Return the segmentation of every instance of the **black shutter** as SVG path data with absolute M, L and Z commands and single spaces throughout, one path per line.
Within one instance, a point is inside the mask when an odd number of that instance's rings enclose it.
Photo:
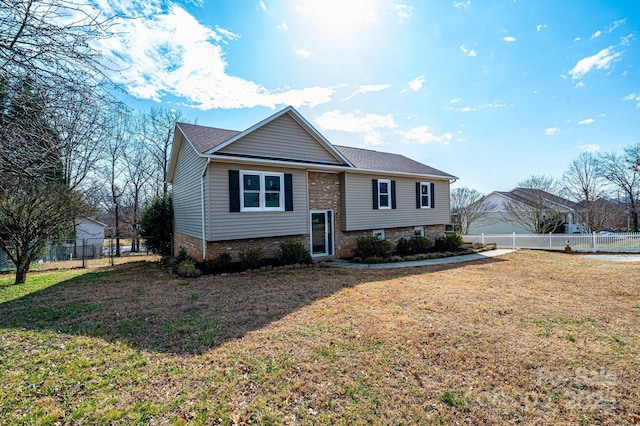
M 240 179 L 238 170 L 229 170 L 229 212 L 240 212 Z
M 392 209 L 396 209 L 396 184 L 395 180 L 391 180 L 391 207 Z
M 377 209 L 379 208 L 378 203 L 378 180 L 373 178 L 372 183 L 373 205 L 373 209 Z
M 284 196 L 285 204 L 285 211 L 293 211 L 293 202 L 292 179 L 292 174 L 284 174 L 284 182 L 285 198 Z
M 433 208 L 434 208 L 435 205 L 434 200 L 435 198 L 434 183 L 430 183 L 430 207 Z
M 421 184 L 420 182 L 416 182 L 416 208 L 419 209 L 421 208 Z

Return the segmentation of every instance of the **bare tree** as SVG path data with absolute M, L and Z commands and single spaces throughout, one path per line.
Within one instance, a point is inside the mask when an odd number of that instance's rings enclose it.
M 467 234 L 472 224 L 479 220 L 488 216 L 491 212 L 495 211 L 496 207 L 494 203 L 484 199 L 484 195 L 475 189 L 471 189 L 466 187 L 454 188 L 451 191 L 451 215 L 457 219 L 453 223 L 459 223 L 461 234 Z
M 5 240 L 0 246 L 17 265 L 16 283 L 24 282 L 30 264 L 43 246 L 43 241 L 58 236 L 82 211 L 82 197 L 70 188 L 83 180 L 85 166 L 74 162 L 86 152 L 74 145 L 87 139 L 87 132 L 95 132 L 101 125 L 93 125 L 95 114 L 87 113 L 101 103 L 110 104 L 112 100 L 109 81 L 105 76 L 101 53 L 91 47 L 93 41 L 110 36 L 110 20 L 101 18 L 100 13 L 89 5 L 69 0 L 2 0 L 0 6 L 0 152 L 0 238 Z M 90 150 L 84 158 L 91 164 L 96 157 Z
M 152 167 L 151 168 L 153 177 L 152 181 L 155 188 L 155 196 L 159 195 L 166 196 L 168 189 L 166 178 L 170 158 L 169 158 L 176 122 L 184 120 L 181 111 L 167 107 L 159 108 L 152 107 L 147 114 L 145 113 L 138 117 L 137 130 L 137 134 L 145 143 L 153 159 Z
M 127 147 L 130 142 L 129 123 L 131 121 L 127 110 L 121 109 L 114 112 L 112 128 L 112 132 L 106 143 L 106 150 L 104 171 L 109 185 L 109 199 L 114 212 L 114 236 L 116 239 L 116 257 L 121 255 L 120 243 L 121 231 L 120 227 L 122 202 L 121 197 L 126 193 L 127 182 L 123 178 L 125 174 L 126 165 L 123 161 Z
M 575 206 L 567 206 L 563 199 L 559 197 L 560 189 L 559 183 L 551 177 L 540 175 L 533 175 L 518 183 L 518 187 L 510 192 L 510 199 L 504 205 L 507 220 L 528 230 L 533 233 L 541 234 L 558 231 L 564 225 L 567 212 Z
M 608 222 L 612 219 L 614 212 L 610 207 L 607 199 L 606 182 L 599 171 L 600 159 L 594 154 L 587 152 L 583 152 L 575 159 L 570 164 L 568 168 L 563 175 L 563 183 L 566 191 L 579 205 L 579 220 L 586 225 L 590 231 L 600 232 Z
M 638 208 L 640 184 L 640 143 L 636 143 L 625 148 L 622 155 L 611 153 L 604 154 L 599 159 L 599 173 L 613 186 L 624 194 L 630 217 L 632 230 L 638 231 Z
M 139 236 L 139 221 L 141 209 L 145 196 L 144 188 L 152 177 L 151 172 L 147 167 L 149 160 L 149 154 L 143 142 L 139 140 L 134 140 L 125 147 L 124 156 L 125 160 L 124 177 L 127 183 L 127 193 L 129 200 L 129 204 L 131 211 L 131 217 L 134 237 Z M 135 252 L 139 250 L 139 239 L 135 237 L 132 241 L 132 251 Z

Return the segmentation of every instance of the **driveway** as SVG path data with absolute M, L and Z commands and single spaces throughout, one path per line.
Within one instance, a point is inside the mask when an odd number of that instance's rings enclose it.
M 614 261 L 619 262 L 640 262 L 640 254 L 592 254 L 588 255 L 579 255 L 586 258 L 602 260 Z

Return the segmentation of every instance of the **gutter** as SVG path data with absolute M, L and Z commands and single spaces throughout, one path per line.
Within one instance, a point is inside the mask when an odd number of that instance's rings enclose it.
M 208 158 L 204 168 L 201 175 L 201 204 L 202 226 L 202 255 L 203 261 L 206 260 L 206 233 L 205 210 L 205 198 L 204 194 L 205 184 L 205 178 L 209 165 L 211 161 L 211 158 Z

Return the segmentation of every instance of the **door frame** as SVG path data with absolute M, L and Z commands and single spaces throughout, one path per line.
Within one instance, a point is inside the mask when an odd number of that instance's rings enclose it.
M 312 258 L 333 256 L 335 253 L 335 217 L 333 209 L 327 209 L 319 210 L 309 210 L 309 230 L 310 252 Z M 324 253 L 316 254 L 313 253 L 313 224 L 312 217 L 314 213 L 325 213 L 325 244 L 326 250 Z M 330 229 L 328 229 L 328 223 L 329 213 L 331 217 Z

